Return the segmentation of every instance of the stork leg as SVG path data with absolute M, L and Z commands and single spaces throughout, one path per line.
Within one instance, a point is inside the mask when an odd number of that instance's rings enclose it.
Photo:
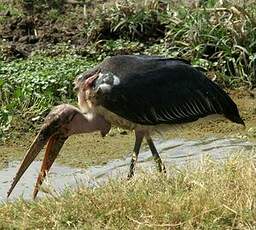
M 155 146 L 152 139 L 149 135 L 146 135 L 146 140 L 152 153 L 154 160 L 156 163 L 157 167 L 159 171 L 159 172 L 163 172 L 166 173 L 166 169 L 163 163 Z
M 138 131 L 135 130 L 135 143 L 134 147 L 131 161 L 130 165 L 130 169 L 128 175 L 128 179 L 130 179 L 134 174 L 134 170 L 136 162 L 137 162 L 140 149 L 143 139 L 145 135 L 144 132 Z

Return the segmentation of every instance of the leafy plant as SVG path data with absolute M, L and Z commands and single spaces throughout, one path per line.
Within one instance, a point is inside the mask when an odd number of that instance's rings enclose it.
M 51 106 L 70 101 L 75 98 L 73 90 L 73 81 L 76 75 L 90 67 L 92 63 L 83 58 L 76 56 L 52 57 L 41 56 L 37 55 L 25 60 L 18 60 L 7 63 L 1 62 L 0 69 L 0 125 L 2 128 L 1 134 L 3 135 L 4 130 L 9 129 L 12 124 L 12 116 L 19 116 L 26 120 L 34 121 L 40 119 Z
M 162 1 L 148 1 L 150 2 L 142 1 L 131 0 L 127 1 L 118 1 L 114 3 L 110 3 L 99 6 L 98 7 L 93 14 L 93 20 L 88 22 L 85 28 L 88 32 L 89 39 L 98 39 L 119 38 L 133 40 L 147 41 L 153 38 L 164 36 L 164 30 L 165 28 L 160 19 L 160 15 L 165 9 Z

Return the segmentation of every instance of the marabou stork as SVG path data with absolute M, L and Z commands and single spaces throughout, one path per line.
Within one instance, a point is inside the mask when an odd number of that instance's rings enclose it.
M 34 190 L 33 197 L 35 198 L 38 192 L 39 187 L 57 156 L 66 139 L 73 134 L 84 133 L 99 131 L 103 137 L 109 132 L 112 124 L 135 132 L 135 142 L 128 177 L 132 177 L 134 173 L 134 167 L 137 160 L 143 138 L 145 137 L 154 158 L 157 164 L 159 171 L 165 171 L 165 168 L 151 138 L 151 133 L 160 126 L 188 123 L 213 114 L 221 115 L 233 122 L 245 125 L 240 116 L 236 105 L 232 100 L 220 87 L 210 80 L 201 72 L 190 65 L 187 61 L 179 59 L 147 56 L 123 55 L 107 58 L 94 68 L 78 76 L 75 81 L 75 87 L 78 97 L 78 103 L 80 110 L 73 106 L 65 104 L 59 105 L 52 110 L 47 117 L 39 133 L 26 154 L 9 190 L 7 195 L 9 196 L 20 178 L 46 143 L 47 145 L 40 172 Z

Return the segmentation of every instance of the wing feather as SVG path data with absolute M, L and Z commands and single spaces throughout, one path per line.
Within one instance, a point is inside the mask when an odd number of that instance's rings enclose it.
M 191 66 L 179 60 L 171 59 L 141 58 L 136 60 L 136 56 L 130 56 L 122 62 L 122 58 L 117 61 L 113 61 L 109 60 L 101 66 L 101 70 L 102 74 L 110 72 L 119 78 L 120 81 L 118 85 L 113 85 L 110 91 L 99 95 L 100 99 L 100 104 L 109 110 L 130 121 L 141 124 L 147 125 L 184 123 L 194 121 L 202 117 L 212 114 L 223 114 L 228 118 L 242 124 L 236 105 L 224 91 L 214 83 L 205 77 L 205 75 Z

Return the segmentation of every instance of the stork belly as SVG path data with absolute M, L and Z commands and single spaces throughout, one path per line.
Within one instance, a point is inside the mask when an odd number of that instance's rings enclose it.
M 95 109 L 95 113 L 98 114 L 102 115 L 106 120 L 107 121 L 113 125 L 126 129 L 131 130 L 138 128 L 148 127 L 148 128 L 152 126 L 145 126 L 138 124 L 135 123 L 127 120 L 112 112 L 101 106 L 97 106 Z

